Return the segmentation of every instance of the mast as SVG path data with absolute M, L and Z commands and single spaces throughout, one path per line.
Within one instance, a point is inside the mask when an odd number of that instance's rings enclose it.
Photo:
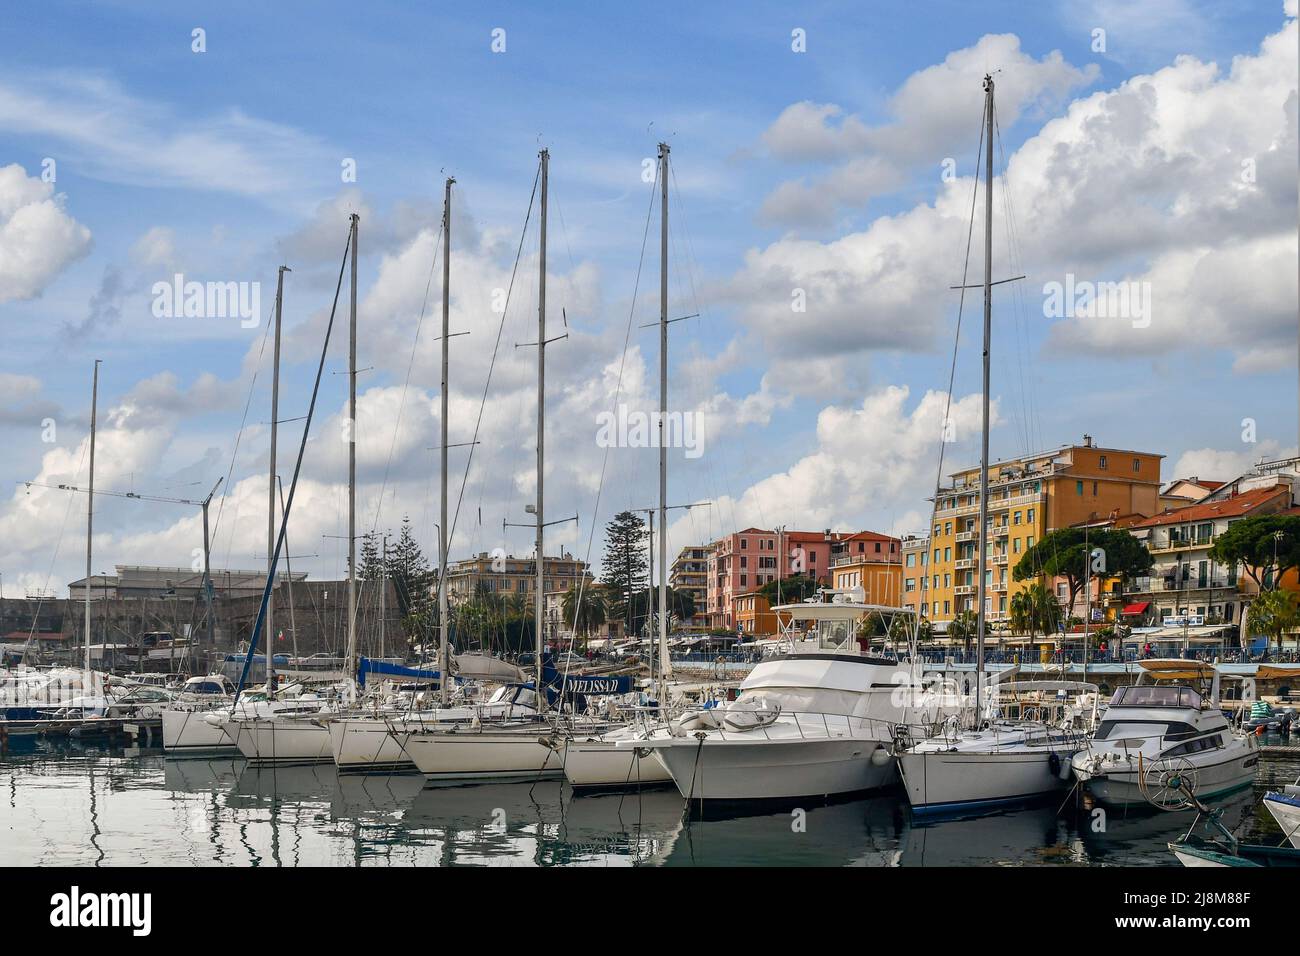
M 359 214 L 353 213 L 351 219 L 350 303 L 348 448 L 349 452 L 348 493 L 348 547 L 347 586 L 348 608 L 347 631 L 347 651 L 345 667 L 349 698 L 355 698 L 356 651 L 357 647 L 356 622 L 357 603 L 355 565 L 356 513 L 355 479 L 356 475 L 356 382 L 358 240 Z
M 541 149 L 540 154 L 539 284 L 538 333 L 537 463 L 535 516 L 536 524 L 536 578 L 534 608 L 536 653 L 536 688 L 538 713 L 546 709 L 546 698 L 543 685 L 543 658 L 544 645 L 543 624 L 544 602 L 544 445 L 546 314 L 546 249 L 549 149 Z
M 983 85 L 986 95 L 985 111 L 986 139 L 985 171 L 986 175 L 985 215 L 984 298 L 982 376 L 982 397 L 978 563 L 977 662 L 975 685 L 975 722 L 977 729 L 981 719 L 981 686 L 983 678 L 986 619 L 988 524 L 989 411 L 990 405 L 990 386 L 992 217 L 993 123 L 994 83 L 991 75 L 985 75 Z
M 86 554 L 86 577 L 84 619 L 85 644 L 84 653 L 84 666 L 87 676 L 91 670 L 91 603 L 94 473 L 97 419 L 97 400 L 98 368 L 102 360 L 96 359 L 94 363 L 92 391 L 92 403 L 90 427 L 89 466 Z
M 278 271 L 274 323 L 274 334 L 269 467 L 267 542 L 267 568 L 272 584 L 266 615 L 266 683 L 268 695 L 272 693 L 273 681 L 273 657 L 275 634 L 273 621 L 275 585 L 276 512 L 279 506 L 277 476 L 278 399 L 281 343 L 283 283 L 287 266 L 281 265 Z
M 445 184 L 443 227 L 443 266 L 442 313 L 440 453 L 441 477 L 440 504 L 438 599 L 439 629 L 439 656 L 438 663 L 441 705 L 448 705 L 449 628 L 448 597 L 446 587 L 448 540 L 448 490 L 449 336 L 449 294 L 451 226 L 450 211 L 451 189 L 455 180 L 449 176 Z
M 659 646 L 661 682 L 671 676 L 671 665 L 668 652 L 667 635 L 668 610 L 667 603 L 667 532 L 666 515 L 667 475 L 667 444 L 666 437 L 667 404 L 668 294 L 668 170 L 669 146 L 665 143 L 659 143 L 659 154 L 661 189 L 661 238 L 660 315 L 660 411 L 658 423 L 659 451 L 659 579 L 658 586 L 659 608 Z
M 382 551 L 380 571 L 380 619 L 379 658 L 384 658 L 386 622 L 387 558 L 387 534 L 383 534 L 382 539 Z

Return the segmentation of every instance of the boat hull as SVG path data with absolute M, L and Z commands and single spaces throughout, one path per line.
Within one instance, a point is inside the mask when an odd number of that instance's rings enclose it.
M 544 726 L 523 731 L 414 732 L 407 737 L 404 746 L 415 765 L 429 782 L 466 782 L 480 780 L 532 779 L 556 779 L 563 776 L 563 743 L 556 749 L 538 742 L 548 729 Z
M 804 798 L 823 798 L 878 789 L 897 783 L 897 773 L 893 757 L 879 763 L 871 757 L 882 744 L 878 740 L 852 737 L 737 740 L 679 738 L 657 750 L 680 793 L 689 800 L 734 802 Z
M 1300 792 L 1295 795 L 1271 792 L 1265 795 L 1263 802 L 1283 831 L 1292 847 L 1300 850 Z
M 564 761 L 564 774 L 570 785 L 576 789 L 608 789 L 671 785 L 673 778 L 657 752 L 619 746 L 612 740 L 583 740 L 571 739 L 567 744 Z
M 270 719 L 260 718 L 222 721 L 220 725 L 227 735 L 233 739 L 240 752 L 250 761 L 272 763 L 296 763 L 303 764 L 329 762 L 333 759 L 329 732 L 324 722 L 303 718 Z
M 1214 759 L 1192 764 L 1196 775 L 1195 795 L 1202 800 L 1210 800 L 1249 786 L 1254 782 L 1258 760 L 1258 752 L 1252 738 L 1245 738 L 1212 753 Z M 1142 773 L 1135 758 L 1127 764 L 1109 763 L 1100 771 L 1081 770 L 1076 762 L 1074 771 L 1081 784 L 1094 799 L 1106 806 L 1115 807 L 1150 806 L 1141 789 Z
M 357 718 L 341 718 L 330 721 L 328 727 L 333 760 L 340 772 L 355 772 L 359 773 L 413 771 L 416 767 L 403 747 L 403 734 L 393 732 L 395 728 L 400 730 L 400 723 L 371 717 Z
M 162 711 L 162 734 L 164 751 L 168 756 L 218 754 L 233 755 L 239 752 L 234 740 L 230 738 L 221 726 L 215 726 L 204 718 L 209 711 L 193 710 L 167 710 Z
M 1068 781 L 1059 773 L 1062 766 L 1068 769 L 1069 753 L 1058 756 L 1059 763 L 1054 773 L 1048 751 L 1020 753 L 969 753 L 934 751 L 919 752 L 900 753 L 897 758 L 901 777 L 914 814 L 951 813 L 1031 800 L 1066 788 Z

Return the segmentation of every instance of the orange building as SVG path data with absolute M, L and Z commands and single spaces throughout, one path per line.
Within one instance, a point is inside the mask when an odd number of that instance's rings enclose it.
M 732 600 L 732 617 L 736 624 L 737 629 L 747 640 L 778 635 L 781 626 L 789 624 L 791 617 L 788 613 L 773 611 L 767 598 L 757 591 L 752 591 L 737 595 Z

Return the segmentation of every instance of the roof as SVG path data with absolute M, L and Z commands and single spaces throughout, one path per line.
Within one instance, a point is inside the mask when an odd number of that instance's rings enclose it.
M 1289 502 L 1290 491 L 1283 484 L 1265 488 L 1255 489 L 1223 500 L 1199 503 L 1167 511 L 1131 524 L 1130 528 L 1152 527 L 1218 518 L 1243 516 L 1280 497 L 1287 497 Z

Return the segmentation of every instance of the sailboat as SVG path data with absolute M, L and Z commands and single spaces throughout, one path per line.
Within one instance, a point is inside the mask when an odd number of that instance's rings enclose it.
M 333 758 L 326 718 L 337 710 L 337 703 L 307 695 L 288 701 L 276 701 L 276 684 L 270 642 L 274 586 L 280 546 L 284 540 L 284 527 L 277 537 L 274 518 L 278 510 L 275 443 L 277 430 L 279 365 L 284 266 L 280 267 L 276 298 L 268 530 L 268 579 L 261 612 L 268 646 L 266 700 L 249 710 L 237 704 L 228 712 L 209 713 L 204 719 L 222 730 L 249 761 L 305 763 L 328 762 Z M 356 633 L 355 518 L 356 440 L 354 431 L 349 436 L 348 620 L 347 625 L 348 646 L 344 676 L 349 704 L 354 703 L 357 654 Z M 349 239 L 351 263 L 349 346 L 349 421 L 356 421 L 357 273 L 359 215 L 351 215 Z M 249 643 L 248 660 L 252 658 L 256 643 Z
M 551 726 L 543 721 L 552 689 L 547 685 L 544 640 L 544 578 L 545 350 L 548 342 L 546 323 L 546 256 L 549 150 L 543 148 L 539 154 L 540 214 L 539 225 L 538 349 L 536 500 L 530 509 L 534 516 L 536 577 L 534 596 L 536 677 L 531 687 L 521 687 L 513 693 L 525 696 L 536 712 L 527 718 L 502 721 L 473 720 L 469 725 L 395 728 L 392 735 L 428 781 L 439 781 L 555 777 L 563 776 L 563 746 L 543 735 Z M 448 621 L 445 602 L 446 504 L 444 479 L 442 553 L 439 589 L 441 621 L 440 660 L 445 670 L 448 651 Z M 444 455 L 446 444 L 444 403 Z

